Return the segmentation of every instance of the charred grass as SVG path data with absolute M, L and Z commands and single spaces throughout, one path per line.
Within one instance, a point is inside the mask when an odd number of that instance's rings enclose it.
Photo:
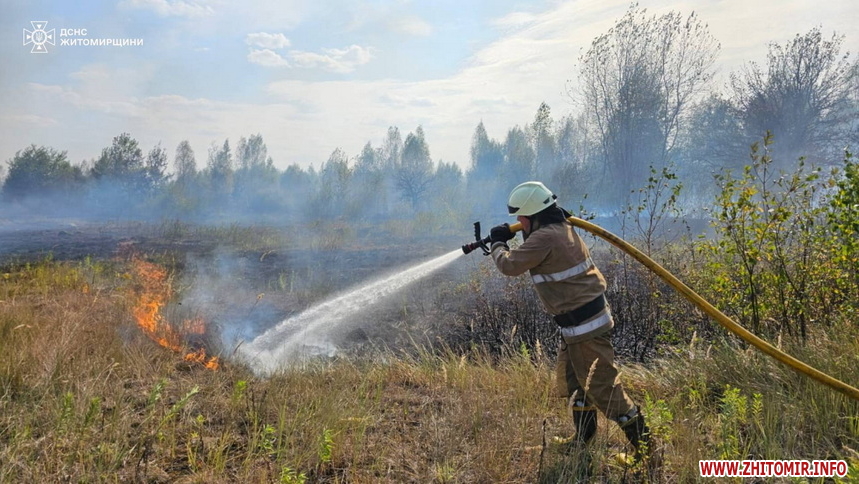
M 137 279 L 127 260 L 83 261 L 74 262 L 43 261 L 4 267 L 0 272 L 0 482 L 618 482 L 642 479 L 654 482 L 686 482 L 698 480 L 698 459 L 844 459 L 850 463 L 854 480 L 859 466 L 859 408 L 856 403 L 742 346 L 692 340 L 644 366 L 626 365 L 621 377 L 634 398 L 643 405 L 656 438 L 655 450 L 663 465 L 634 470 L 615 463 L 611 456 L 626 449 L 621 431 L 600 416 L 600 430 L 591 449 L 591 472 L 585 475 L 583 455 L 555 445 L 552 437 L 571 435 L 572 425 L 563 403 L 553 396 L 552 365 L 540 339 L 530 343 L 514 337 L 518 329 L 501 331 L 511 336 L 472 345 L 416 347 L 409 352 L 311 362 L 264 379 L 256 377 L 248 368 L 226 360 L 216 372 L 182 358 L 182 354 L 159 346 L 140 332 L 131 316 Z M 859 335 L 855 324 L 845 323 L 815 334 L 811 343 L 784 348 L 816 367 L 854 384 L 859 380 Z M 530 297 L 515 285 L 501 288 L 513 302 Z M 474 335 L 474 321 L 460 314 L 455 323 Z M 486 301 L 477 309 L 504 311 Z M 482 290 L 462 287 L 479 299 Z

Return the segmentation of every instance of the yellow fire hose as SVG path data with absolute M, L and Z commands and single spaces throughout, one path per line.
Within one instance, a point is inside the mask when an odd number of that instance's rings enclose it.
M 859 389 L 845 383 L 810 366 L 783 352 L 757 336 L 735 322 L 709 303 L 694 291 L 657 263 L 640 251 L 612 233 L 596 225 L 582 219 L 570 216 L 567 220 L 574 225 L 602 238 L 631 256 L 640 262 L 682 294 L 691 302 L 712 317 L 724 327 L 761 351 L 799 372 L 804 374 L 842 393 L 855 400 L 859 401 Z M 514 233 L 523 229 L 521 223 L 510 224 L 510 230 Z

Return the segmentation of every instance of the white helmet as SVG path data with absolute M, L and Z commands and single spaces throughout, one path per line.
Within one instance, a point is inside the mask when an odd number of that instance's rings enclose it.
M 511 216 L 530 216 L 540 212 L 554 204 L 557 197 L 542 183 L 537 181 L 531 181 L 520 184 L 511 191 L 508 202 L 508 211 Z

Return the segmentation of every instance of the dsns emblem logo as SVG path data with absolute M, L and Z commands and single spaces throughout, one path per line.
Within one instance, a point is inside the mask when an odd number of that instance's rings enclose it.
M 34 30 L 32 31 L 23 28 L 23 45 L 33 44 L 31 51 L 31 53 L 48 53 L 45 44 L 55 45 L 55 29 L 52 29 L 46 32 L 45 27 L 48 21 L 31 21 Z

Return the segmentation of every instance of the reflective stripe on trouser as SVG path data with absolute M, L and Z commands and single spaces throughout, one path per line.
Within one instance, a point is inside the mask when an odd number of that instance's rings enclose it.
M 557 395 L 561 397 L 570 397 L 578 391 L 580 396 L 583 389 L 587 397 L 587 401 L 601 410 L 607 418 L 614 419 L 627 413 L 634 407 L 634 403 L 625 392 L 620 382 L 617 369 L 614 365 L 614 352 L 608 333 L 585 341 L 569 344 L 563 339 L 559 347 L 556 369 Z
M 578 342 L 588 337 L 591 333 L 600 334 L 600 331 L 604 332 L 613 327 L 613 319 L 609 308 L 605 309 L 589 320 L 578 325 L 568 326 L 560 328 L 561 335 L 566 341 L 573 342 Z

